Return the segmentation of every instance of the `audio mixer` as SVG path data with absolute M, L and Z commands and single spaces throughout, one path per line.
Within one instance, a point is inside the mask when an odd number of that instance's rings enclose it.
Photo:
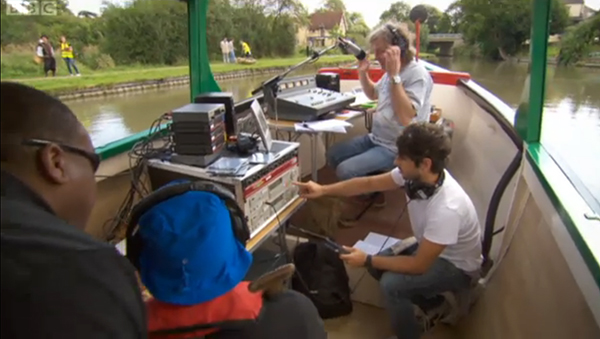
M 344 94 L 330 90 L 321 88 L 309 88 L 282 94 L 277 97 L 277 104 L 278 118 L 282 120 L 295 121 L 313 121 L 318 119 L 322 116 L 332 111 L 343 109 L 356 100 L 354 94 Z M 276 117 L 270 116 L 271 120 Z

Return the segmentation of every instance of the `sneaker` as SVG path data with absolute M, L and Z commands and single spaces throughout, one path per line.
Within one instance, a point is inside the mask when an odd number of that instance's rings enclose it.
M 374 193 L 372 199 L 374 199 L 373 207 L 380 208 L 381 208 L 385 207 L 386 203 L 385 194 L 380 192 L 376 192 L 378 193 Z
M 77 73 L 79 74 L 76 74 L 77 77 L 81 76 L 81 74 Z

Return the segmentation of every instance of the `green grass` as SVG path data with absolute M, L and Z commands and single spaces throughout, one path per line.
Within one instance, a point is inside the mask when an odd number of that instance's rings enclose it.
M 115 69 L 83 73 L 81 77 L 62 77 L 58 76 L 54 78 L 50 77 L 11 79 L 13 81 L 18 81 L 42 90 L 52 92 L 65 92 L 94 87 L 106 87 L 121 83 L 160 79 L 174 77 L 184 76 L 189 74 L 189 70 L 188 66 L 159 67 L 145 66 L 147 67 L 135 66 L 130 67 L 121 67 Z M 211 66 L 213 73 L 222 73 L 246 69 L 260 69 L 276 67 L 288 67 L 296 64 L 304 60 L 304 57 L 297 58 L 275 59 L 260 59 L 253 65 L 214 63 Z M 355 57 L 346 55 L 337 55 L 335 56 L 324 56 L 316 62 L 316 64 L 352 62 Z

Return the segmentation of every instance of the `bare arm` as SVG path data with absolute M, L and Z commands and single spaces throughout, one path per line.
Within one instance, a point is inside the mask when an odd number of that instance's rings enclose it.
M 391 172 L 380 174 L 380 175 L 355 178 L 329 185 L 322 186 L 324 195 L 348 197 L 374 192 L 378 192 L 391 190 L 399 187 L 392 178 Z
M 391 99 L 393 110 L 399 122 L 404 126 L 408 126 L 416 115 L 416 111 L 411 100 L 407 94 L 402 84 L 395 84 L 390 80 L 391 92 Z
M 424 238 L 423 240 L 419 245 L 416 255 L 412 256 L 400 255 L 402 256 L 372 256 L 372 266 L 377 269 L 386 271 L 390 271 L 400 273 L 418 275 L 427 272 L 431 266 L 447 246 L 434 243 Z
M 359 78 L 363 91 L 367 97 L 371 100 L 376 100 L 378 97 L 374 82 L 370 80 L 368 73 L 365 69 L 365 71 L 361 70 L 360 72 L 359 70 Z

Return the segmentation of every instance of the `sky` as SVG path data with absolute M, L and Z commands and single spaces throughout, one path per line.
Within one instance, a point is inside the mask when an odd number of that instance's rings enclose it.
M 383 11 L 389 8 L 391 4 L 398 0 L 344 0 L 347 10 L 353 12 L 358 12 L 362 13 L 367 24 L 372 27 L 378 23 L 379 17 Z M 84 9 L 98 14 L 103 0 L 69 0 L 69 7 L 75 14 Z M 412 6 L 419 4 L 428 4 L 437 7 L 443 12 L 454 0 L 404 0 Z M 321 6 L 323 0 L 300 0 L 311 12 Z M 596 10 L 600 9 L 600 0 L 585 0 L 586 4 L 591 8 Z M 122 3 L 126 0 L 108 0 L 115 3 Z M 8 0 L 9 3 L 20 3 L 20 0 Z

